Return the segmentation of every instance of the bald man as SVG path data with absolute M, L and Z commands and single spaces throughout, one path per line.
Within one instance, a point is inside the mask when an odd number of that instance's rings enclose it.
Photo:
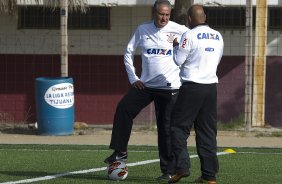
M 186 177 L 190 175 L 190 164 L 189 155 L 187 147 L 187 142 L 193 123 L 195 128 L 197 152 L 199 156 L 201 165 L 201 176 L 194 182 L 201 183 L 216 184 L 216 177 L 219 167 L 217 156 L 217 143 L 216 139 L 217 131 L 217 88 L 218 78 L 216 74 L 217 68 L 222 56 L 224 44 L 221 34 L 217 31 L 209 27 L 206 23 L 206 17 L 202 5 L 192 5 L 188 11 L 188 22 L 190 30 L 183 34 L 179 44 L 174 50 L 174 61 L 181 68 L 180 75 L 182 83 L 179 91 L 179 95 L 172 113 L 171 131 L 172 143 L 172 157 L 169 165 L 173 174 L 167 183 L 177 183 L 182 177 Z

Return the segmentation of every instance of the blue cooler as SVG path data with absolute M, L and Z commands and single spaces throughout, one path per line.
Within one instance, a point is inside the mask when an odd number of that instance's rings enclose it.
M 73 134 L 74 120 L 74 94 L 73 79 L 69 77 L 59 77 L 55 78 L 45 77 L 36 78 L 35 87 L 36 85 L 36 110 L 38 129 L 38 133 L 42 135 L 68 135 Z

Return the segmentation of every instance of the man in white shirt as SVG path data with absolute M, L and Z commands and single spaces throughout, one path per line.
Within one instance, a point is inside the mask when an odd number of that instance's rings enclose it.
M 187 142 L 193 123 L 195 128 L 197 152 L 199 156 L 201 165 L 201 176 L 194 182 L 212 184 L 216 184 L 216 173 L 218 172 L 217 145 L 216 139 L 217 131 L 217 88 L 218 78 L 216 74 L 217 68 L 222 56 L 224 44 L 221 34 L 217 31 L 209 27 L 206 23 L 206 17 L 202 5 L 192 5 L 188 11 L 188 21 L 190 30 L 183 34 L 179 44 L 175 49 L 174 56 L 175 63 L 181 67 L 180 76 L 182 83 L 179 92 L 178 98 L 173 110 L 171 124 L 172 158 L 169 165 L 175 174 L 167 181 L 170 183 L 177 183 L 182 177 L 186 177 L 190 175 L 190 164 L 189 155 L 187 147 Z
M 176 37 L 180 39 L 182 34 L 188 30 L 188 28 L 171 21 L 169 21 L 171 10 L 171 3 L 167 0 L 157 0 L 154 5 L 153 10 L 153 20 L 144 23 L 139 25 L 128 44 L 124 56 L 124 62 L 129 80 L 132 86 L 128 93 L 123 97 L 117 106 L 113 124 L 112 136 L 110 146 L 114 151 L 112 155 L 105 159 L 104 163 L 111 163 L 117 160 L 127 161 L 127 148 L 132 128 L 133 120 L 141 110 L 152 102 L 154 102 L 156 115 L 158 134 L 158 142 L 160 162 L 160 167 L 163 175 L 157 179 L 169 179 L 170 175 L 167 168 L 169 156 L 171 152 L 170 131 L 170 118 L 172 109 L 177 97 L 179 88 L 181 84 L 179 74 L 180 68 L 173 62 L 173 41 Z M 138 46 L 141 50 L 142 62 L 142 70 L 141 77 L 137 76 L 135 72 L 134 61 L 134 54 Z

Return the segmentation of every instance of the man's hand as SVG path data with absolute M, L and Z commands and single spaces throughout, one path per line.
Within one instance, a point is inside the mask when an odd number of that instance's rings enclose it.
M 180 45 L 179 44 L 177 40 L 177 39 L 176 37 L 173 41 L 173 47 Z
M 139 80 L 137 81 L 136 82 L 132 84 L 134 88 L 140 89 L 144 89 L 145 87 L 145 86 L 142 81 Z

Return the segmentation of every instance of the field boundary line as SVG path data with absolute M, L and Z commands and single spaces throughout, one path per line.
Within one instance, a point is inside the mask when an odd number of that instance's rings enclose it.
M 267 155 L 282 155 L 282 152 L 275 152 L 277 153 L 273 152 L 237 152 L 235 153 L 242 154 L 252 154 Z
M 55 152 L 64 152 L 62 151 L 69 152 L 77 151 L 90 152 L 109 152 L 112 150 L 108 149 L 99 149 L 95 150 L 93 149 L 77 150 L 65 149 L 67 150 L 61 149 L 62 150 L 58 149 L 57 150 L 49 149 L 51 150 L 45 149 L 20 149 L 14 148 L 16 149 L 10 149 L 0 148 L 0 151 L 12 150 L 13 151 L 24 151 L 41 152 L 46 152 L 50 151 Z M 235 153 L 242 154 L 254 154 L 271 155 L 278 155 L 282 154 L 282 152 L 258 152 L 252 151 L 246 152 L 242 151 L 244 152 L 237 152 Z M 130 152 L 134 153 L 138 152 L 142 153 L 151 152 L 160 152 L 157 150 L 130 150 Z M 196 151 L 193 151 L 193 153 L 196 153 Z
M 0 183 L 1 184 L 14 184 L 31 183 L 41 181 L 51 180 L 54 179 L 66 176 L 80 174 L 84 174 L 92 172 L 96 172 L 106 170 L 107 167 L 99 167 L 101 168 L 96 168 L 84 170 L 75 171 L 64 173 L 63 173 L 47 176 L 38 177 L 34 178 L 26 179 L 15 181 L 6 182 Z M 128 163 L 127 166 L 131 167 L 133 166 L 144 165 L 152 163 L 159 162 L 159 159 L 153 159 L 151 160 L 140 161 L 138 162 Z M 223 155 L 230 154 L 232 153 L 224 152 L 218 152 L 217 155 Z M 197 155 L 190 155 L 190 158 L 196 158 L 199 156 Z
M 110 152 L 113 150 L 107 149 L 108 150 L 101 149 L 93 150 L 95 149 L 91 150 L 90 149 L 88 150 L 74 150 L 68 149 L 70 150 L 66 149 L 67 150 L 60 149 L 62 150 L 58 149 L 57 150 L 49 149 L 51 150 L 45 149 L 8 149 L 2 148 L 4 149 L 0 149 L 0 151 L 12 150 L 13 151 L 25 151 L 29 152 L 27 151 L 38 152 L 46 152 L 50 151 L 55 152 L 64 152 L 62 151 L 69 152 L 78 151 L 93 152 L 91 151 L 100 152 Z M 130 152 L 158 152 L 158 150 L 150 150 L 146 151 L 142 150 L 130 150 Z

